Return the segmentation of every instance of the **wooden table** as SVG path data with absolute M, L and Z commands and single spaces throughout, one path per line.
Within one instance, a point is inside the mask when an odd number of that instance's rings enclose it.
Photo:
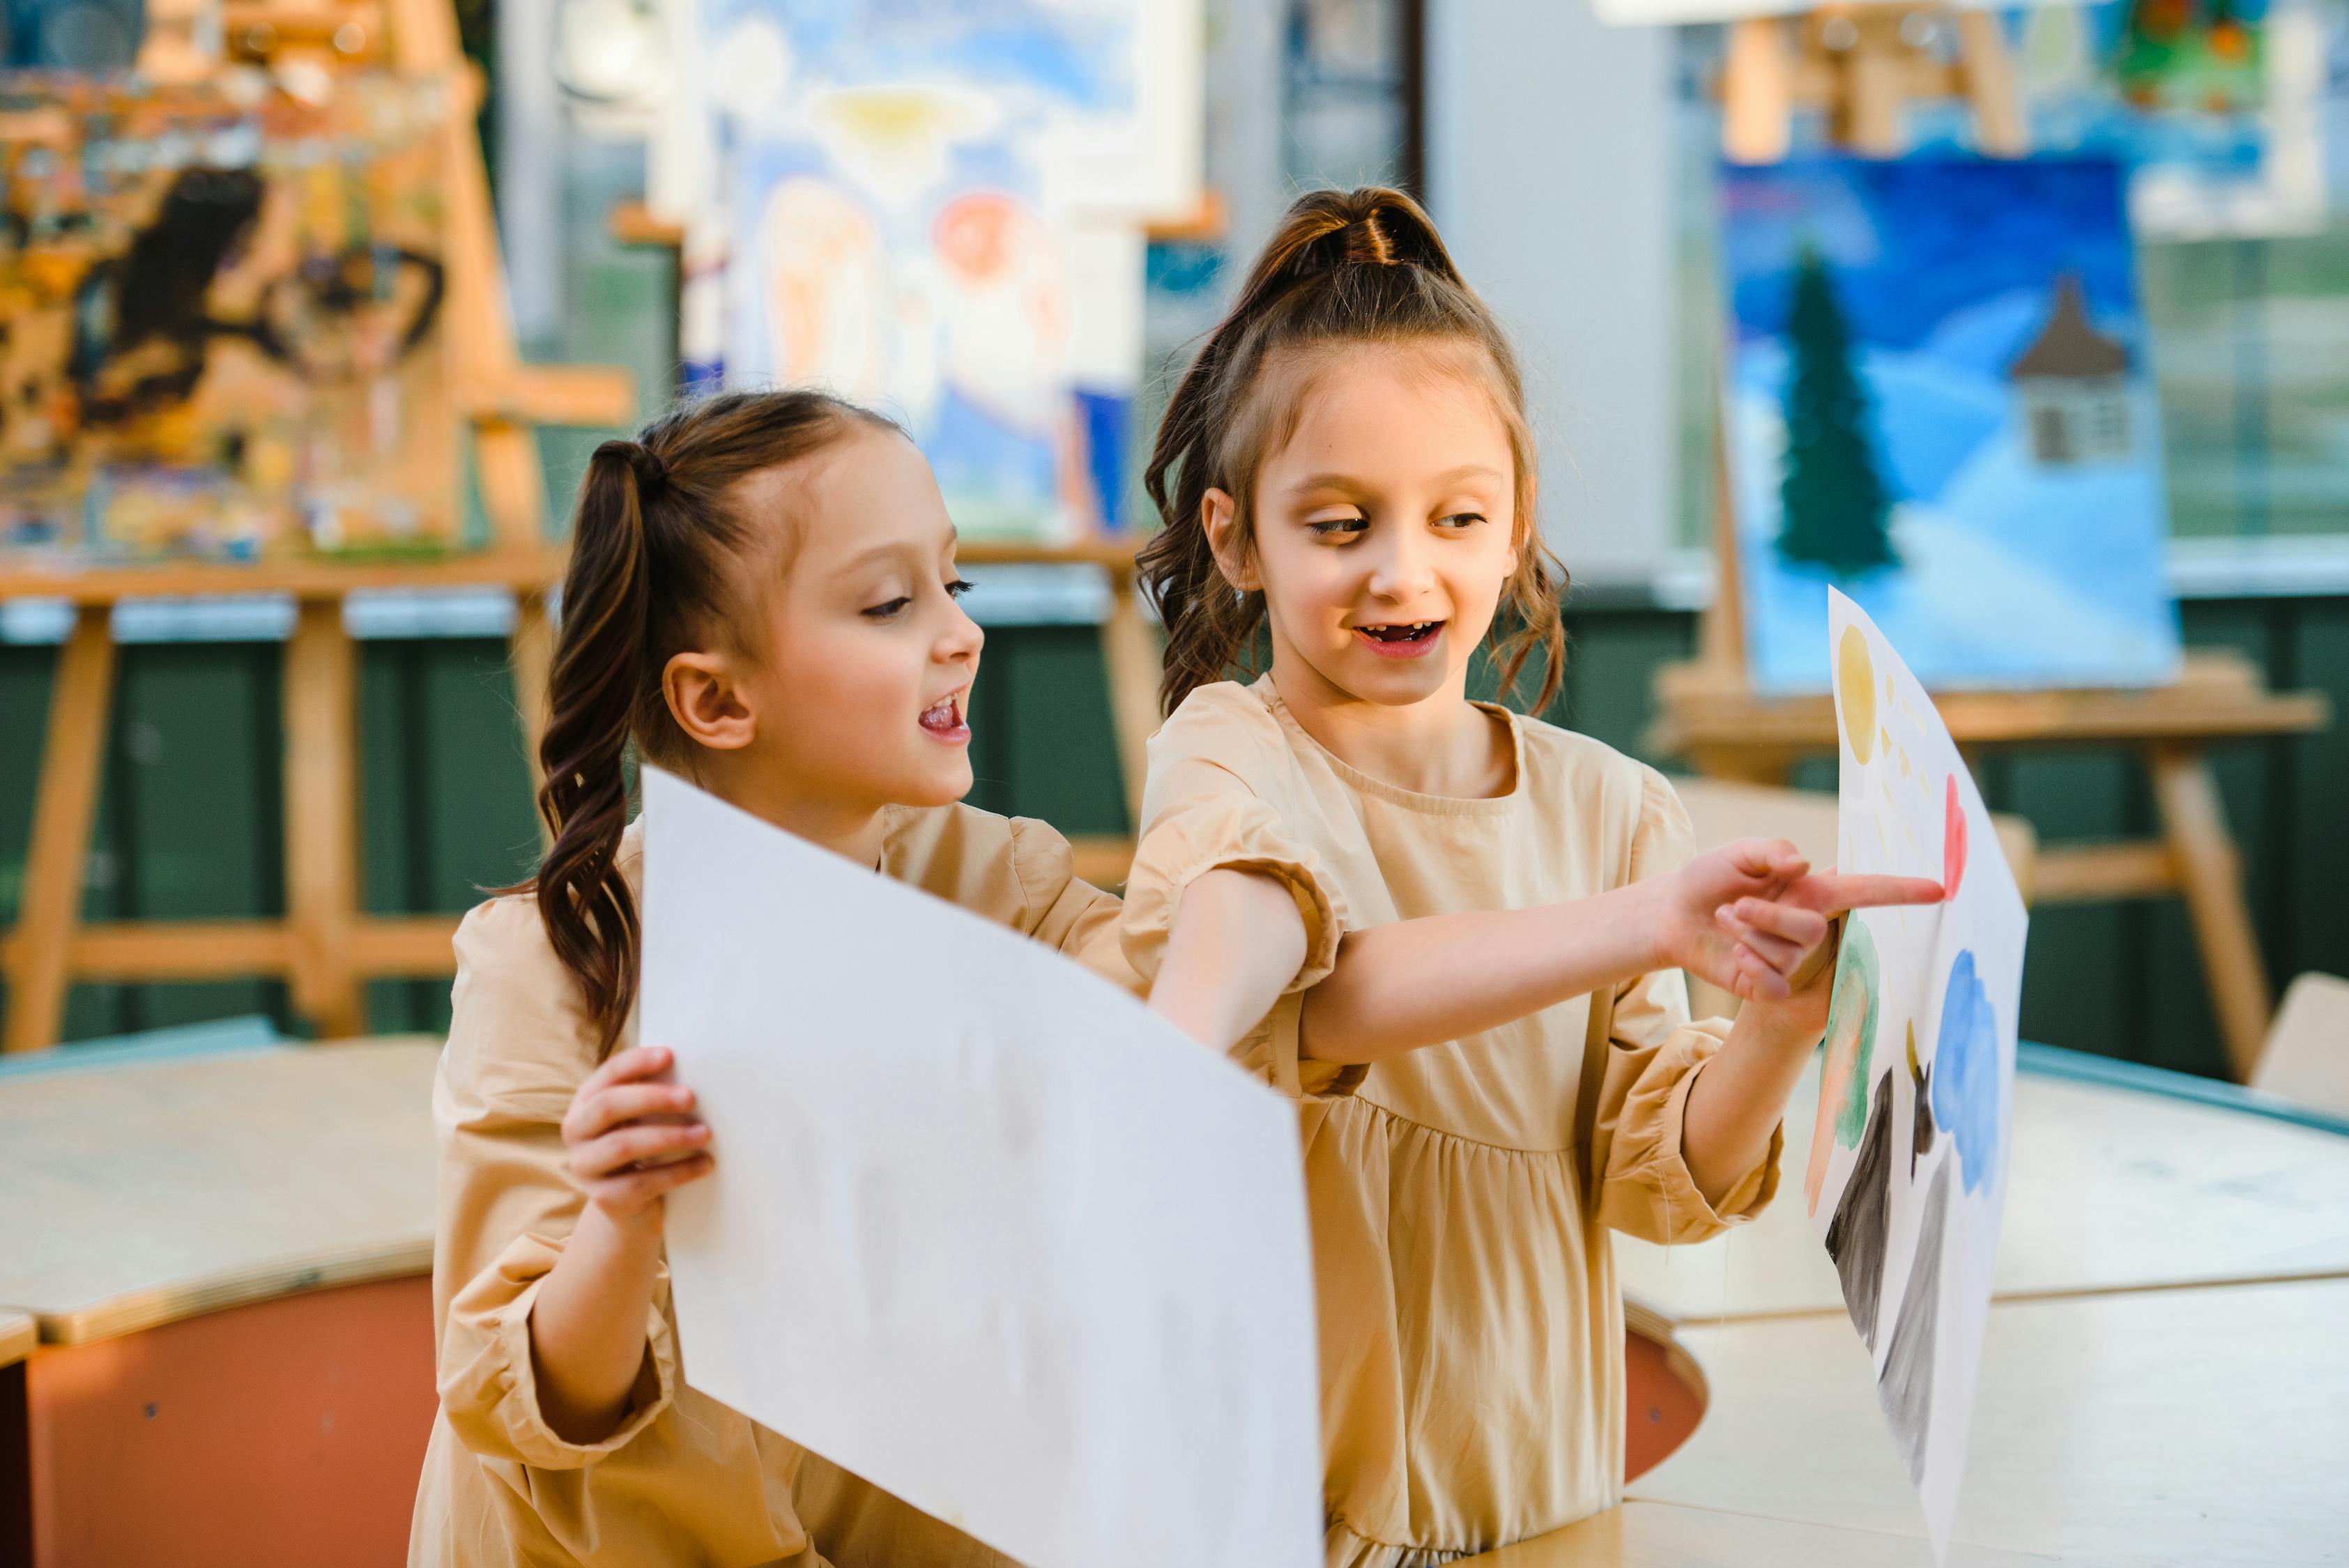
M 2207 754 L 2213 744 L 2302 735 L 2328 724 L 2331 706 L 2321 693 L 2271 694 L 2249 662 L 2235 655 L 2201 651 L 2187 655 L 2174 685 L 2147 690 L 1936 693 L 1935 705 L 1956 743 L 1971 758 L 1987 750 L 2038 746 L 2117 746 L 2138 753 L 2148 771 L 2162 835 L 2146 842 L 2039 847 L 2033 902 L 2044 904 L 2178 893 L 2187 903 L 2219 1025 L 2237 1080 L 2249 1080 L 2266 1037 L 2272 1001 L 2242 891 L 2240 864 Z M 1775 697 L 1755 693 L 1729 653 L 1735 632 L 1707 621 L 1708 656 L 1660 670 L 1656 685 L 1660 713 L 1647 743 L 1661 753 L 1685 756 L 1710 777 L 1780 785 L 1802 758 L 1836 752 L 1834 700 L 1827 695 Z
M 2017 1077 L 2008 1192 L 1992 1284 L 1998 1299 L 2199 1284 L 2349 1276 L 2349 1137 L 2164 1096 L 2125 1091 L 2025 1071 Z M 1805 1209 L 1802 1181 L 1816 1101 L 1816 1062 L 1795 1090 L 1786 1113 L 1780 1195 L 1756 1221 L 1709 1242 L 1666 1249 L 1619 1234 L 1614 1244 L 1624 1291 L 1684 1325 L 1843 1311 L 1837 1278 Z
M 496 586 L 514 593 L 517 609 L 512 641 L 519 713 L 534 771 L 550 646 L 544 597 L 564 569 L 563 552 L 542 545 L 397 563 L 293 560 L 241 565 L 195 562 L 80 571 L 0 565 L 0 598 L 52 598 L 70 602 L 78 613 L 55 674 L 17 923 L 0 944 L 9 995 L 0 1048 L 19 1052 L 55 1044 L 73 980 L 179 980 L 254 975 L 284 976 L 294 1006 L 325 1037 L 353 1037 L 364 1028 L 364 983 L 371 977 L 450 974 L 456 916 L 370 917 L 360 912 L 356 649 L 344 624 L 343 601 L 352 591 Z M 283 658 L 286 914 L 283 920 L 81 923 L 83 879 L 98 799 L 113 683 L 112 607 L 126 598 L 272 593 L 294 597 L 297 618 Z
M 2120 1085 L 2026 1072 L 2019 1078 L 2009 1191 L 1965 1478 L 1949 1563 L 1971 1568 L 2035 1564 L 2274 1564 L 2333 1561 L 2349 1542 L 2349 1495 L 2340 1462 L 2349 1447 L 2349 1135 Z M 1918 1504 L 1876 1408 L 1870 1360 L 1846 1320 L 1835 1280 L 1790 1179 L 1769 1214 L 1722 1241 L 1664 1253 L 1617 1237 L 1629 1298 L 1660 1306 L 1707 1381 L 1710 1403 L 1691 1440 L 1629 1487 L 1625 1504 L 1568 1529 L 1473 1561 L 1500 1568 L 1714 1568 L 1733 1563 L 1924 1568 L 1931 1560 Z M 1785 1170 L 1798 1179 L 1816 1089 L 1806 1078 L 1790 1105 Z
M 40 1568 L 141 1563 L 228 1564 L 285 1561 L 287 1542 L 302 1542 L 306 1562 L 398 1562 L 405 1549 L 415 1484 L 436 1405 L 429 1289 L 438 1162 L 429 1109 L 436 1042 L 393 1040 L 274 1049 L 0 1081 L 0 1299 L 28 1315 L 41 1340 L 21 1369 L 24 1414 L 0 1428 L 0 1532 L 10 1478 L 28 1475 L 31 1561 Z

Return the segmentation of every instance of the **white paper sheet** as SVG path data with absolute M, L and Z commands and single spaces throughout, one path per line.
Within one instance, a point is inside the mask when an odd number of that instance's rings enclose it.
M 2004 1190 L 2027 916 L 1975 784 L 1929 697 L 1878 629 L 1848 598 L 1830 589 L 1828 620 L 1840 748 L 1839 866 L 1847 872 L 1939 877 L 1951 896 L 1940 906 L 1857 911 L 1845 929 L 1822 1073 L 1821 1103 L 1804 1181 L 1813 1221 L 1837 1264 L 1851 1320 L 1873 1353 L 1879 1406 L 1920 1495 L 1938 1563 L 1945 1558 L 1966 1451 Z
M 1228 1564 L 1315 1568 L 1321 1560 L 1318 1379 L 1306 1212 L 1294 1108 L 1072 963 L 998 925 L 822 851 L 647 767 L 641 1039 L 671 1047 L 712 1130 L 717 1171 L 668 1199 L 667 1253 L 687 1382 L 1034 1568 Z

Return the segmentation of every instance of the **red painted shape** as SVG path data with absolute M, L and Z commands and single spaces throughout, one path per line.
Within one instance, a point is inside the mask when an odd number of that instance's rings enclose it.
M 1945 900 L 1954 899 L 1961 882 L 1967 855 L 1967 820 L 1957 786 L 1956 777 L 1953 773 L 1946 779 L 1944 859 L 1942 880 Z

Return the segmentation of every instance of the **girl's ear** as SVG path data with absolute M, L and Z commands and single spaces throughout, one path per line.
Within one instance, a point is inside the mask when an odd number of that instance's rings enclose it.
M 1222 575 L 1237 590 L 1252 593 L 1261 587 L 1252 551 L 1237 540 L 1237 508 L 1233 496 L 1220 489 L 1209 488 L 1202 498 L 1202 524 L 1208 545 Z
M 756 736 L 757 718 L 724 658 L 706 653 L 689 652 L 674 655 L 662 672 L 662 690 L 670 715 L 690 741 L 713 749 L 739 749 L 748 746 Z

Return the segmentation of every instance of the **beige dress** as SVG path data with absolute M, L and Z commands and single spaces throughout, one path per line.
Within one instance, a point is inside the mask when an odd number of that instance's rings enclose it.
M 1329 972 L 1344 930 L 1437 913 L 1531 906 L 1597 894 L 1675 866 L 1692 829 L 1662 776 L 1589 738 L 1492 708 L 1512 727 L 1516 766 L 1510 793 L 1491 799 L 1429 797 L 1380 782 L 1338 758 L 1300 729 L 1267 679 L 1212 685 L 1192 694 L 1151 745 L 1142 841 L 1126 894 L 1123 944 L 1138 973 L 1154 978 L 1181 890 L 1219 865 L 1265 871 L 1288 882 L 1309 925 L 1309 959 L 1289 991 L 1234 1054 L 1278 1089 L 1299 1098 L 1316 1265 L 1323 1399 L 1327 1558 L 1332 1568 L 1394 1568 L 1448 1561 L 1564 1526 L 1620 1500 L 1624 1458 L 1624 1326 L 1607 1227 L 1661 1243 L 1700 1240 L 1758 1212 L 1775 1191 L 1778 1145 L 1714 1207 L 1700 1195 L 1679 1152 L 1683 1104 L 1697 1070 L 1726 1035 L 1722 1022 L 1690 1023 L 1682 975 L 1664 971 L 1475 1037 L 1346 1069 L 1298 1058 L 1300 994 Z
M 1007 1560 L 682 1383 L 665 1268 L 646 1326 L 649 1351 L 626 1419 L 608 1439 L 586 1446 L 565 1441 L 546 1425 L 535 1396 L 527 1321 L 539 1283 L 554 1266 L 585 1202 L 569 1174 L 558 1124 L 597 1057 L 574 980 L 552 953 L 533 899 L 509 896 L 476 907 L 459 928 L 453 1019 L 433 1099 L 443 1156 L 433 1287 L 440 1403 L 423 1470 L 409 1549 L 410 1564 L 791 1564 L 792 1568 L 917 1568 L 1003 1563 Z M 1056 947 L 1124 985 L 1134 984 L 1118 951 L 1117 899 L 1074 878 L 1068 843 L 1047 826 L 960 807 L 893 810 L 880 870 Z M 631 827 L 620 854 L 623 872 L 637 884 L 642 835 Z M 636 1044 L 633 1018 L 617 1048 Z

